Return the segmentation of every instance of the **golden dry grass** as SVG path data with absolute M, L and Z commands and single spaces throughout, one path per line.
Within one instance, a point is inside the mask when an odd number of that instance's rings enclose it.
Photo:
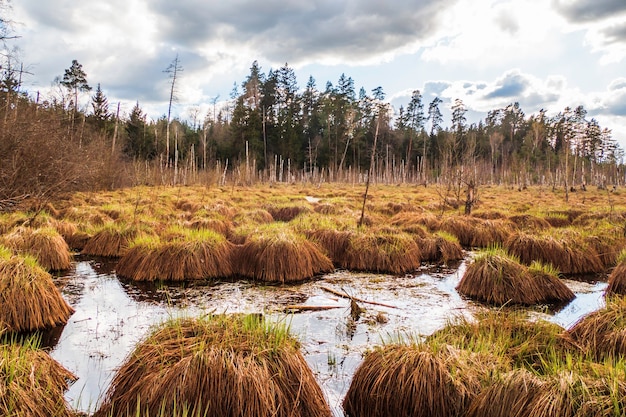
M 573 234 L 556 237 L 549 235 L 533 235 L 521 232 L 514 234 L 506 241 L 505 246 L 510 253 L 518 257 L 522 263 L 529 265 L 534 261 L 550 264 L 556 268 L 562 273 L 569 274 L 585 274 L 598 273 L 604 271 L 604 265 L 601 258 L 592 245 L 585 242 L 584 238 Z
M 331 413 L 323 394 L 299 349 L 298 344 L 283 327 L 266 322 L 261 316 L 237 316 L 209 316 L 202 319 L 186 319 L 174 320 L 164 324 L 138 345 L 117 372 L 101 406 L 93 417 L 156 416 L 221 416 L 225 417 L 262 416 L 291 417 L 330 417 Z
M 54 284 L 49 273 L 42 269 L 33 258 L 26 256 L 12 255 L 7 249 L 0 246 L 0 334 L 4 331 L 20 333 L 44 329 L 65 324 L 74 311 L 72 307 L 64 300 L 60 292 Z
M 343 259 L 339 261 L 341 267 L 349 270 L 366 271 L 381 273 L 402 274 L 414 271 L 420 266 L 421 258 L 420 250 L 414 239 L 409 235 L 403 232 L 393 233 L 384 230 L 358 231 L 350 234 Z
M 456 288 L 460 293 L 479 301 L 500 306 L 509 304 L 532 305 L 548 303 L 561 303 L 572 300 L 575 296 L 571 290 L 555 276 L 540 268 L 536 268 L 532 272 L 515 257 L 510 255 L 504 250 L 500 248 L 492 248 L 479 253 L 468 267 L 464 275 Z
M 139 231 L 137 227 L 123 225 L 119 226 L 114 224 L 107 224 L 87 240 L 82 250 L 83 254 L 87 255 L 107 257 L 121 257 L 128 249 L 130 242 L 138 235 Z
M 488 376 L 492 359 L 489 355 L 475 354 L 459 350 L 447 345 L 436 346 L 421 344 L 394 344 L 377 348 L 367 354 L 363 362 L 356 371 L 343 402 L 344 411 L 348 417 L 374 417 L 397 416 L 432 417 L 451 417 L 464 416 L 467 405 L 480 390 Z
M 610 295 L 619 295 L 626 296 L 626 262 L 622 261 L 612 270 L 609 276 L 608 285 L 605 291 L 605 294 Z
M 162 241 L 152 238 L 140 239 L 132 244 L 118 262 L 116 268 L 116 273 L 120 276 L 137 281 L 181 281 L 223 278 L 232 276 L 233 272 L 232 261 L 234 246 L 222 236 L 212 231 L 195 231 L 192 236 L 184 238 L 176 238 L 170 241 Z
M 24 227 L 18 227 L 8 234 L 0 238 L 0 243 L 18 252 L 32 255 L 44 269 L 55 271 L 68 269 L 71 265 L 72 256 L 70 252 L 69 247 L 63 238 L 54 228 L 50 227 L 35 229 Z
M 76 377 L 54 360 L 45 352 L 35 349 L 31 340 L 24 345 L 4 341 L 0 343 L 0 415 L 9 417 L 74 417 L 75 413 L 65 401 L 63 395 L 69 383 L 74 381 Z
M 302 281 L 323 273 L 331 272 L 334 268 L 333 263 L 316 244 L 295 232 L 288 225 L 280 224 L 274 224 L 266 226 L 261 226 L 250 233 L 243 244 L 235 250 L 234 261 L 237 273 L 244 277 L 265 282 L 281 283 Z
M 600 360 L 610 357 L 617 357 L 622 358 L 626 357 L 626 298 L 617 296 L 607 298 L 605 307 L 589 314 L 577 322 L 569 331 L 573 339 L 581 345 L 594 357 Z

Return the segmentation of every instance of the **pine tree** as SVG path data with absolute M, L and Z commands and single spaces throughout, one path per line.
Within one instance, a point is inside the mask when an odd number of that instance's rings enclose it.
M 95 94 L 91 98 L 92 102 L 91 103 L 93 110 L 93 115 L 96 120 L 104 122 L 111 116 L 108 110 L 108 99 L 104 94 L 101 89 L 100 83 L 98 83 Z
M 70 68 L 66 69 L 60 84 L 67 88 L 71 92 L 74 94 L 74 113 L 77 113 L 78 109 L 78 92 L 88 92 L 92 89 L 87 82 L 86 74 L 83 69 L 81 64 L 77 60 L 73 60 Z

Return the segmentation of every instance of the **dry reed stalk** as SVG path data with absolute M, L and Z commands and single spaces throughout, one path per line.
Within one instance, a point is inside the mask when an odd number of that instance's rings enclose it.
M 222 416 L 226 417 L 261 416 L 292 417 L 330 417 L 331 413 L 324 396 L 295 341 L 286 330 L 266 322 L 261 316 L 237 316 L 209 316 L 202 319 L 181 319 L 165 323 L 136 348 L 117 372 L 101 406 L 93 417 L 124 416 L 130 417 L 138 415 L 178 417 L 189 416 Z
M 355 372 L 352 382 L 343 402 L 343 408 L 348 417 L 412 416 L 417 417 L 450 417 L 463 416 L 467 405 L 480 389 L 485 364 L 475 356 L 447 346 L 438 349 L 428 345 L 388 345 L 368 353 L 363 362 Z
M 344 258 L 341 267 L 351 270 L 376 272 L 381 273 L 402 274 L 414 271 L 420 267 L 421 261 L 420 250 L 414 239 L 410 235 L 401 232 L 393 234 L 377 231 L 372 232 L 356 232 L 351 234 L 346 249 Z
M 50 275 L 40 267 L 33 258 L 11 255 L 9 251 L 0 247 L 0 333 L 4 330 L 11 332 L 26 332 L 50 328 L 65 324 L 74 311 L 64 299 L 54 284 Z
M 626 357 L 626 298 L 617 296 L 608 298 L 604 308 L 591 313 L 577 322 L 569 331 L 573 339 L 581 345 L 594 357 L 599 360 L 602 360 L 609 357 Z
M 45 269 L 54 271 L 68 269 L 70 268 L 72 256 L 68 245 L 60 234 L 53 227 L 48 227 L 37 229 L 33 229 L 26 227 L 18 227 L 12 232 L 2 238 L 0 242 L 20 253 L 24 253 L 29 254 L 36 258 L 39 264 Z
M 249 235 L 244 244 L 235 250 L 234 263 L 237 267 L 237 273 L 248 278 L 265 282 L 281 283 L 302 281 L 323 273 L 331 272 L 334 268 L 332 262 L 320 249 L 316 244 L 284 227 L 261 228 Z
M 68 383 L 76 380 L 75 376 L 64 368 L 46 353 L 29 346 L 24 346 L 11 343 L 0 343 L 0 415 L 4 416 L 27 417 L 74 417 L 75 413 L 64 400 L 63 394 L 68 387 Z

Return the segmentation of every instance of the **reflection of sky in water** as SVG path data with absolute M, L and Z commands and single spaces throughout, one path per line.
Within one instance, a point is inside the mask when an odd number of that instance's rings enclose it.
M 65 284 L 63 291 L 77 311 L 70 319 L 51 355 L 80 378 L 65 395 L 68 401 L 80 411 L 94 412 L 98 401 L 107 389 L 115 371 L 134 347 L 148 332 L 153 325 L 174 316 L 203 314 L 207 313 L 264 312 L 274 319 L 286 321 L 302 343 L 302 350 L 337 416 L 342 415 L 341 402 L 348 388 L 353 374 L 367 349 L 402 336 L 417 337 L 430 334 L 458 315 L 470 313 L 481 307 L 460 297 L 454 289 L 465 270 L 465 262 L 454 270 L 432 271 L 401 277 L 339 271 L 325 276 L 320 280 L 292 286 L 261 286 L 246 282 L 227 282 L 210 285 L 137 285 L 119 281 L 110 270 L 92 262 L 80 261 L 72 274 L 62 279 Z M 577 294 L 577 298 L 548 319 L 566 327 L 584 315 L 603 305 L 602 292 L 607 284 L 590 284 L 566 281 Z M 388 305 L 392 307 L 360 303 L 365 311 L 356 323 L 350 317 L 350 301 L 325 291 L 321 287 L 328 287 L 362 299 Z M 292 304 L 338 306 L 331 310 L 285 314 L 283 308 Z M 383 315 L 387 322 L 381 323 L 375 319 Z

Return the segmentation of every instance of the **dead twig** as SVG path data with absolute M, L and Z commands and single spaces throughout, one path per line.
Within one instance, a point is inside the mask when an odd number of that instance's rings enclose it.
M 392 305 L 371 301 L 365 300 L 357 297 L 351 296 L 344 291 L 343 292 L 335 290 L 329 287 L 321 286 L 320 288 L 323 290 L 338 296 L 352 300 L 358 302 L 374 305 L 386 307 L 391 308 L 398 308 Z

